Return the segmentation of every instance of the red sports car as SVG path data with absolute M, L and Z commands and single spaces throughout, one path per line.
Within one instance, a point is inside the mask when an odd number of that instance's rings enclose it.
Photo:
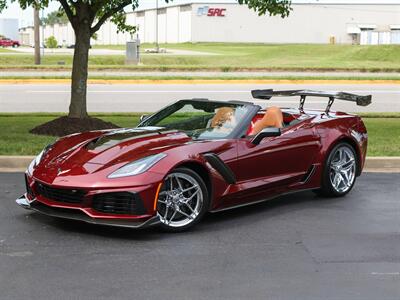
M 325 196 L 338 197 L 343 196 L 351 190 L 362 171 L 367 151 L 367 131 L 360 117 L 341 112 L 333 112 L 329 110 L 335 99 L 351 101 L 363 106 L 371 104 L 371 96 L 362 96 L 346 93 L 330 93 L 326 92 L 256 90 L 251 92 L 254 98 L 267 100 L 274 96 L 300 96 L 300 105 L 298 109 L 271 107 L 264 109 L 250 102 L 232 101 L 213 101 L 205 99 L 181 100 L 149 116 L 143 116 L 138 127 L 122 129 L 95 131 L 69 135 L 46 147 L 31 163 L 25 174 L 27 192 L 17 200 L 18 205 L 54 217 L 79 220 L 91 223 L 136 228 L 157 225 L 168 231 L 182 231 L 198 223 L 206 212 L 215 212 L 264 201 L 284 194 L 307 190 L 312 190 Z M 326 110 L 304 110 L 303 105 L 308 96 L 326 97 L 329 101 Z
M 19 47 L 20 45 L 19 41 L 8 39 L 10 38 L 0 38 L 0 47 Z

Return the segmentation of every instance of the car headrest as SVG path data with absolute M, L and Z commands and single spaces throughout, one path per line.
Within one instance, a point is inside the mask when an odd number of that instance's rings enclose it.
M 255 135 L 265 128 L 270 127 L 282 128 L 283 126 L 283 116 L 282 112 L 280 108 L 275 106 L 267 109 L 262 119 L 256 122 L 254 126 L 250 135 Z
M 233 108 L 229 107 L 222 107 L 218 109 L 216 113 L 212 119 L 211 123 L 211 127 L 215 127 L 220 126 L 224 123 L 230 119 L 234 116 L 234 112 Z

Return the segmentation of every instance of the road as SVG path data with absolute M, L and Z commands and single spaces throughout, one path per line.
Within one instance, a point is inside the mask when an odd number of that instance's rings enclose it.
M 266 86 L 258 84 L 137 84 L 133 85 L 125 84 L 93 84 L 88 86 L 88 108 L 90 112 L 153 112 L 170 103 L 179 99 L 196 98 L 207 98 L 219 100 L 236 100 L 251 101 L 250 90 L 266 88 L 281 89 L 306 89 L 336 91 L 344 91 L 362 94 L 373 94 L 373 104 L 367 107 L 357 107 L 354 103 L 343 101 L 338 101 L 333 105 L 333 109 L 351 112 L 400 112 L 400 85 L 392 84 L 374 84 L 370 85 L 364 84 L 324 84 L 303 84 L 299 85 L 291 84 L 278 84 Z M 69 84 L 1 84 L 0 89 L 0 112 L 67 112 L 70 98 Z M 278 105 L 284 107 L 298 107 L 298 98 L 276 98 L 270 101 L 254 101 L 262 106 L 269 105 Z M 309 98 L 305 107 L 320 108 L 325 108 L 327 99 Z
M 23 192 L 23 177 L 21 173 L 4 174 L 0 175 L 1 208 L 0 213 L 0 281 L 1 299 L 228 299 L 304 299 L 399 300 L 400 291 L 400 174 L 364 174 L 358 181 L 354 190 L 347 197 L 338 199 L 321 199 L 308 192 L 282 197 L 266 203 L 207 216 L 193 231 L 177 234 L 165 234 L 154 230 L 138 231 L 98 227 L 82 223 L 61 221 L 26 211 L 16 206 L 13 200 Z
M 193 78 L 207 78 L 211 79 L 216 78 L 240 78 L 245 79 L 258 78 L 262 77 L 275 79 L 284 78 L 301 78 L 310 79 L 310 77 L 319 78 L 363 78 L 367 79 L 371 78 L 384 80 L 389 78 L 394 79 L 400 79 L 400 73 L 394 72 L 367 72 L 345 71 L 337 71 L 333 72 L 321 71 L 232 71 L 228 72 L 218 71 L 145 71 L 137 71 L 133 69 L 129 70 L 89 70 L 89 78 L 106 78 L 110 79 L 115 78 L 126 78 L 131 79 L 136 77 L 141 78 L 150 78 L 165 77 L 174 78 L 178 77 L 182 78 L 186 77 Z M 3 70 L 0 74 L 0 78 L 50 78 L 70 78 L 72 71 L 59 71 L 51 70 L 49 71 L 43 70 Z

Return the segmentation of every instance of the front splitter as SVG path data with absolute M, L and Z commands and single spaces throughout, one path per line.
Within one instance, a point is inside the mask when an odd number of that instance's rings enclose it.
M 118 219 L 100 219 L 92 218 L 78 210 L 74 209 L 67 209 L 55 208 L 41 203 L 41 202 L 35 200 L 29 200 L 25 194 L 16 200 L 17 204 L 22 207 L 48 216 L 65 219 L 72 220 L 80 221 L 92 224 L 110 226 L 117 227 L 132 228 L 136 229 L 150 227 L 159 224 L 159 217 L 155 216 L 143 222 L 134 221 L 130 220 Z

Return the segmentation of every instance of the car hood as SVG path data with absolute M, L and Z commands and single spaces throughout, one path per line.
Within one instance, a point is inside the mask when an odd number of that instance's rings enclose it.
M 117 168 L 125 164 L 146 156 L 166 151 L 192 141 L 190 137 L 184 133 L 176 130 L 169 130 L 159 127 L 142 127 L 144 128 L 122 129 L 107 131 L 100 131 L 75 135 L 61 139 L 46 153 L 38 167 L 38 172 L 34 175 L 46 174 L 46 182 L 52 181 L 49 177 L 62 176 L 81 175 L 92 173 L 112 167 Z

